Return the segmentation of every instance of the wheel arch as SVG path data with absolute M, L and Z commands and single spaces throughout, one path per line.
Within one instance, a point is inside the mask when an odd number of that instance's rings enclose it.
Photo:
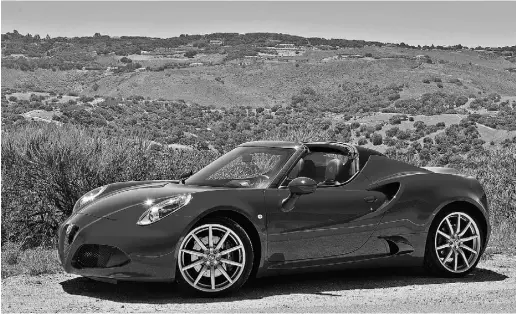
M 263 261 L 264 252 L 266 252 L 266 248 L 262 248 L 262 239 L 258 228 L 247 215 L 237 208 L 223 206 L 225 207 L 216 207 L 206 211 L 190 224 L 186 229 L 182 238 L 193 228 L 202 222 L 203 220 L 211 218 L 220 217 L 228 218 L 238 223 L 247 233 L 253 246 L 254 252 L 253 268 L 251 272 L 250 278 L 254 277 L 257 273 Z M 179 240 L 177 247 L 179 249 L 180 242 Z
M 479 227 L 481 228 L 483 237 L 483 242 L 481 254 L 485 248 L 489 239 L 490 235 L 490 231 L 489 220 L 488 214 L 484 211 L 480 205 L 471 200 L 467 199 L 454 199 L 456 200 L 451 200 L 439 206 L 432 217 L 431 222 L 426 229 L 427 233 L 439 222 L 437 218 L 443 213 L 459 208 L 472 216 L 479 221 Z

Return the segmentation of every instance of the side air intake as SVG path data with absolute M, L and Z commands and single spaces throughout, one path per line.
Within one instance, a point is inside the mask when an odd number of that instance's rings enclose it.
M 392 182 L 394 183 L 390 183 L 376 187 L 370 190 L 383 193 L 386 197 L 388 201 L 392 200 L 392 198 L 396 195 L 400 188 L 400 183 L 398 182 Z

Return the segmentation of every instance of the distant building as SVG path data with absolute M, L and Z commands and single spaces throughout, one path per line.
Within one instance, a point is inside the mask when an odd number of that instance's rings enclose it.
M 277 44 L 276 47 L 282 49 L 296 49 L 295 44 L 288 43 L 284 43 L 282 44 Z
M 210 40 L 209 44 L 211 45 L 215 45 L 219 46 L 223 45 L 223 41 L 219 39 L 215 40 Z
M 154 52 L 157 54 L 170 54 L 176 52 L 176 50 L 175 48 L 165 47 L 159 47 L 154 50 Z
M 192 67 L 201 66 L 204 64 L 200 62 L 196 62 L 194 63 L 190 63 L 189 66 Z

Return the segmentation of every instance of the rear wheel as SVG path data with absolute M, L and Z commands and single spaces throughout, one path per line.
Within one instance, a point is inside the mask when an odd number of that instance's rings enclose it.
M 479 225 L 479 221 L 473 216 L 463 211 L 458 210 L 454 210 L 440 215 L 436 218 L 437 223 L 433 225 L 428 235 L 425 256 L 425 265 L 428 270 L 437 275 L 449 277 L 460 277 L 465 275 L 472 271 L 478 263 L 483 243 L 483 239 Z
M 254 257 L 252 244 L 246 232 L 239 224 L 228 218 L 214 218 L 202 222 L 189 231 L 180 245 L 178 257 L 178 283 L 191 292 L 208 296 L 212 296 L 229 293 L 238 289 L 246 282 L 252 269 Z

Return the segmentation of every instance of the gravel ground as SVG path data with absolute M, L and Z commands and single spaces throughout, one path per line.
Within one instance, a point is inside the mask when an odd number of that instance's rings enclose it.
M 516 312 L 516 258 L 497 254 L 487 261 L 483 261 L 473 273 L 463 279 L 448 279 L 429 277 L 419 270 L 395 269 L 385 269 L 291 275 L 258 279 L 245 286 L 238 294 L 222 299 L 202 299 L 183 296 L 173 283 L 121 283 L 114 285 L 66 274 L 47 275 L 38 277 L 20 276 L 11 277 L 2 281 L 2 312 L 273 312 Z

